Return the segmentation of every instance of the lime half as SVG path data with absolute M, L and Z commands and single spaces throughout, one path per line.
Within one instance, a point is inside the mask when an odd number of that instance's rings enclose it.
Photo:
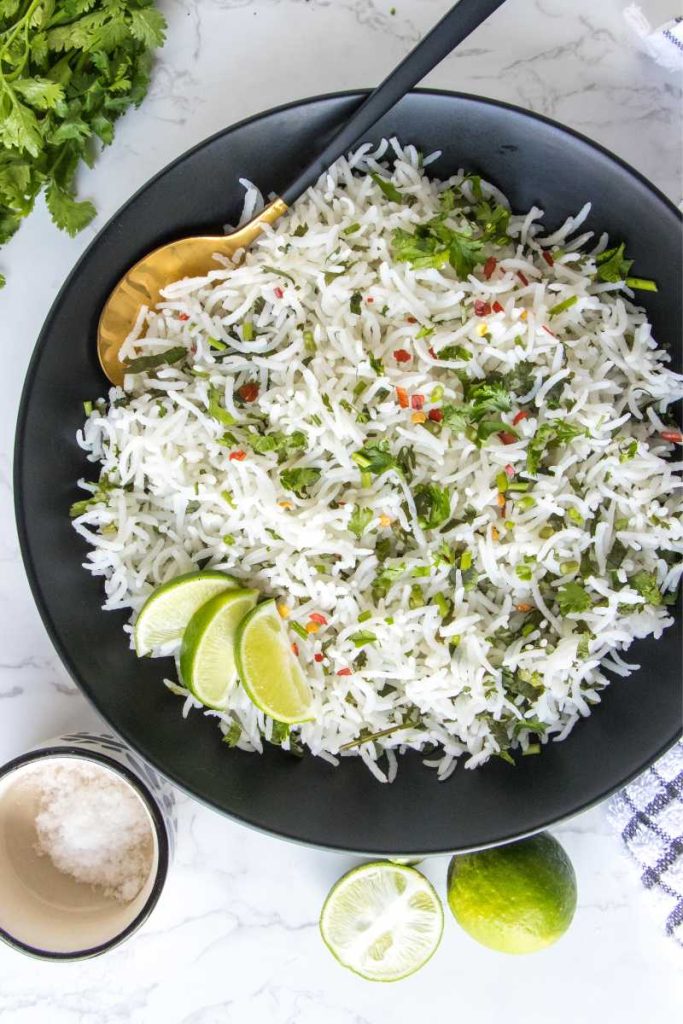
M 301 723 L 312 719 L 312 694 L 299 663 L 292 652 L 289 638 L 273 600 L 267 600 L 253 609 L 240 625 L 237 634 L 235 652 L 240 680 L 252 702 L 267 715 L 278 721 L 289 724 Z
M 154 649 L 171 641 L 179 640 L 193 614 L 208 600 L 221 592 L 238 585 L 234 579 L 226 574 L 215 570 L 205 570 L 182 575 L 158 587 L 150 596 L 142 607 L 134 627 L 134 643 L 138 657 L 148 654 Z
M 234 650 L 235 635 L 240 622 L 255 605 L 258 597 L 258 590 L 232 589 L 220 593 L 201 606 L 191 619 L 184 633 L 180 655 L 180 669 L 182 680 L 189 690 L 206 706 L 220 710 L 226 706 L 228 695 L 237 678 Z
M 450 863 L 448 877 L 448 902 L 457 921 L 475 940 L 497 951 L 515 954 L 529 953 L 545 948 L 559 939 L 569 927 L 575 911 L 577 898 L 576 879 L 572 865 L 562 846 L 548 833 L 536 836 L 500 847 L 475 853 L 454 856 Z
M 363 865 L 345 874 L 330 891 L 321 913 L 320 928 L 323 940 L 341 964 L 368 980 L 389 982 L 401 979 L 415 972 L 427 962 L 438 947 L 443 929 L 443 909 L 440 901 L 430 882 L 414 868 L 386 861 L 380 861 Z

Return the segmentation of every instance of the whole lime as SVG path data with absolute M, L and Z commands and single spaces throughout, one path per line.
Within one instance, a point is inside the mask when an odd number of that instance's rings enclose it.
M 478 942 L 497 951 L 516 954 L 534 952 L 555 943 L 567 930 L 575 913 L 577 899 L 576 878 L 571 862 L 561 845 L 548 832 L 528 839 L 480 852 L 454 856 L 450 862 L 448 876 L 448 904 L 458 923 Z

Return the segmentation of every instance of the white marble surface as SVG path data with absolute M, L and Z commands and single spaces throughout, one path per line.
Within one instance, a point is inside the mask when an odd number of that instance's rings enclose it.
M 298 847 L 246 830 L 183 797 L 179 849 L 165 892 L 153 917 L 135 939 L 108 956 L 85 964 L 55 965 L 31 961 L 0 947 L 0 1019 L 6 1024 L 243 1024 L 413 1024 L 418 1020 L 477 1020 L 479 1024 L 571 1024 L 596 1021 L 642 1024 L 673 1018 L 683 999 L 680 951 L 664 939 L 634 872 L 598 808 L 556 829 L 577 867 L 580 906 L 571 932 L 555 948 L 527 959 L 506 958 L 477 947 L 449 919 L 440 952 L 422 972 L 397 986 L 372 986 L 341 970 L 322 945 L 315 926 L 324 894 L 352 859 Z M 22 381 L 36 335 L 62 280 L 81 251 L 118 205 L 165 163 L 208 134 L 264 108 L 307 95 L 375 83 L 449 6 L 448 0 L 396 0 L 395 16 L 388 0 L 163 0 L 170 34 L 156 70 L 152 96 L 118 126 L 116 143 L 82 179 L 83 194 L 94 197 L 100 212 L 96 222 L 74 241 L 56 233 L 41 207 L 0 255 L 10 283 L 0 297 L 3 368 L 0 390 L 0 762 L 64 728 L 94 724 L 95 717 L 78 694 L 54 654 L 34 608 L 19 557 L 11 507 L 10 478 L 12 435 Z M 680 198 L 680 83 L 637 51 L 621 19 L 626 0 L 512 0 L 428 78 L 427 84 L 503 98 L 557 118 L 595 138 L 638 167 L 677 202 Z M 443 893 L 447 858 L 433 858 L 424 868 Z M 652 0 L 655 15 L 675 12 L 674 0 Z

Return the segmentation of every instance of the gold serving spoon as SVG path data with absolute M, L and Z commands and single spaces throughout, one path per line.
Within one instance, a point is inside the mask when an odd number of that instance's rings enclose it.
M 206 274 L 213 264 L 214 253 L 231 259 L 237 251 L 246 248 L 261 232 L 264 225 L 275 223 L 333 162 L 354 146 L 372 126 L 449 53 L 502 4 L 505 0 L 460 0 L 383 82 L 361 104 L 346 124 L 305 168 L 281 196 L 271 202 L 252 220 L 228 235 L 189 237 L 165 244 L 149 253 L 128 270 L 112 291 L 103 309 L 98 326 L 97 349 L 101 367 L 112 384 L 122 385 L 127 365 L 120 357 L 121 348 L 133 329 L 142 306 L 153 309 L 159 301 L 161 290 L 172 281 Z

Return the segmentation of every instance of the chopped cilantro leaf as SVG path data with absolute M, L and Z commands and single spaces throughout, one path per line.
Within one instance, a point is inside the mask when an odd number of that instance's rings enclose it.
M 584 429 L 569 423 L 565 420 L 556 419 L 542 424 L 538 428 L 527 446 L 527 458 L 526 467 L 528 472 L 533 475 L 537 474 L 540 464 L 546 449 L 565 444 L 579 436 L 585 435 Z
M 596 277 L 600 280 L 612 283 L 624 282 L 629 288 L 657 292 L 657 284 L 653 280 L 629 276 L 629 272 L 634 261 L 626 257 L 624 242 L 619 245 L 605 250 L 595 258 L 596 268 Z
M 280 474 L 280 482 L 285 490 L 291 491 L 301 497 L 305 497 L 308 488 L 316 483 L 320 477 L 321 473 L 320 469 L 307 467 L 305 468 L 291 469 L 283 470 Z
M 662 595 L 658 585 L 657 578 L 654 573 L 641 570 L 629 578 L 629 583 L 646 602 L 657 607 L 662 604 Z
M 353 512 L 350 518 L 348 528 L 353 533 L 360 539 L 367 526 L 373 518 L 373 513 L 370 509 L 358 506 L 354 508 Z
M 450 494 L 448 490 L 441 488 L 434 484 L 421 484 L 415 489 L 414 498 L 420 526 L 424 529 L 433 529 L 444 524 L 450 518 Z
M 220 392 L 218 388 L 209 388 L 209 396 L 208 409 L 209 415 L 223 425 L 228 427 L 235 424 L 235 419 L 228 411 L 223 408 L 220 401 Z
M 455 344 L 442 348 L 437 354 L 438 360 L 451 361 L 457 360 L 466 361 L 470 361 L 473 355 L 462 345 Z
M 381 359 L 378 358 L 371 354 L 368 355 L 368 360 L 373 371 L 379 376 L 383 376 L 385 372 L 384 365 Z
M 575 581 L 569 581 L 557 592 L 557 599 L 561 615 L 566 615 L 572 613 L 581 613 L 587 611 L 592 605 L 592 600 L 585 588 Z
M 348 637 L 349 640 L 358 648 L 377 642 L 377 637 L 375 633 L 367 630 L 359 630 Z
M 397 462 L 390 450 L 387 440 L 368 440 L 365 445 L 351 456 L 354 462 L 363 470 L 378 476 L 393 468 L 397 468 Z
M 126 372 L 131 373 L 140 373 L 145 372 L 163 365 L 171 365 L 178 362 L 187 355 L 187 349 L 183 346 L 176 346 L 164 351 L 145 356 L 140 357 L 127 361 L 125 365 Z
M 234 720 L 232 720 L 227 730 L 223 735 L 222 742 L 226 743 L 229 747 L 235 747 L 241 738 L 242 732 L 241 726 Z
M 307 449 L 307 436 L 301 431 L 296 431 L 291 434 L 286 434 L 281 431 L 276 431 L 269 434 L 261 435 L 256 434 L 248 436 L 248 441 L 255 452 L 262 454 L 269 452 L 274 452 L 283 457 L 288 457 L 296 451 Z
M 381 190 L 388 200 L 398 203 L 407 203 L 412 202 L 412 197 L 403 195 L 392 182 L 385 179 L 375 172 L 369 175 Z

